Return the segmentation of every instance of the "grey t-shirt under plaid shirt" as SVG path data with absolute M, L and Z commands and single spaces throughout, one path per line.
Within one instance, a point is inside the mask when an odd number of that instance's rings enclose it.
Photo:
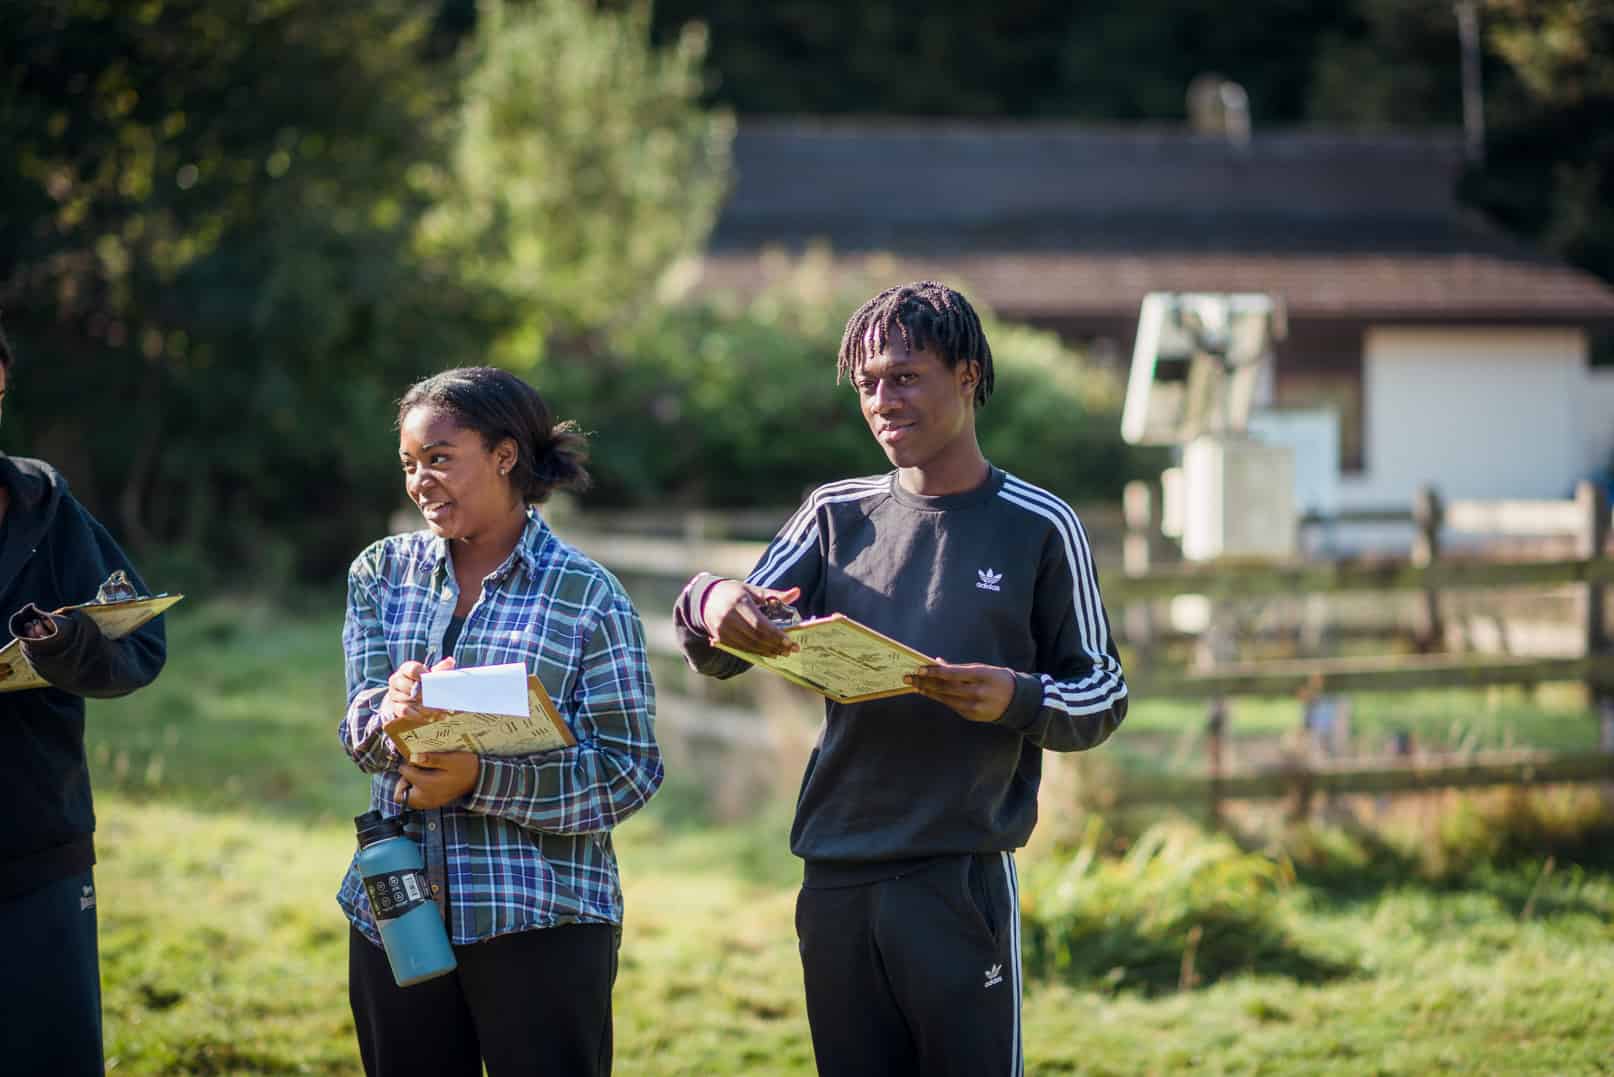
M 533 510 L 523 534 L 507 560 L 486 578 L 455 648 L 459 667 L 521 662 L 542 680 L 578 743 L 573 747 L 522 757 L 482 757 L 477 785 L 463 800 L 436 810 L 406 812 L 406 832 L 425 849 L 428 870 L 447 890 L 450 937 L 457 945 L 564 923 L 621 923 L 623 898 L 609 830 L 644 804 L 663 781 L 663 767 L 654 732 L 655 703 L 640 617 L 611 573 L 558 539 Z M 445 541 L 425 531 L 385 538 L 366 549 L 352 564 L 343 637 L 349 705 L 340 725 L 341 742 L 360 768 L 373 775 L 370 806 L 391 817 L 401 810 L 393 795 L 401 759 L 380 727 L 387 679 L 405 660 L 437 660 L 459 595 Z M 364 889 L 351 866 L 338 894 L 338 901 L 358 930 L 378 941 Z

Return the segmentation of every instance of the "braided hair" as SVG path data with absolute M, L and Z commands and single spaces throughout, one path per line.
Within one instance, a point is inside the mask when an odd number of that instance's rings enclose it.
M 925 280 L 891 288 L 866 301 L 848 320 L 838 354 L 837 377 L 851 379 L 870 357 L 885 351 L 895 331 L 909 351 L 932 350 L 951 368 L 968 361 L 979 362 L 980 372 L 974 395 L 976 405 L 984 405 L 993 390 L 994 378 L 992 356 L 982 325 L 973 307 L 962 294 L 938 282 Z

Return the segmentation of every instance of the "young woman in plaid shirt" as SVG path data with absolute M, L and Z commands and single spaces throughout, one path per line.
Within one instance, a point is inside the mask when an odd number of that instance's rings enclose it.
M 623 904 L 610 830 L 649 800 L 664 776 L 654 732 L 654 698 L 640 618 L 612 574 L 556 538 L 535 510 L 553 490 L 586 487 L 585 440 L 572 423 L 556 423 L 537 391 L 508 372 L 485 367 L 449 370 L 412 386 L 399 405 L 399 452 L 407 493 L 424 515 L 428 530 L 385 538 L 365 550 L 351 566 L 344 641 L 349 705 L 339 728 L 345 749 L 372 777 L 371 806 L 388 815 L 405 813 L 407 833 L 423 847 L 432 894 L 443 912 L 459 963 L 455 973 L 404 989 L 394 984 L 358 874 L 351 867 L 337 898 L 351 920 L 350 997 L 364 1066 L 369 1075 L 446 1077 L 527 1073 L 605 1074 L 611 1065 L 611 999 Z M 419 711 L 419 677 L 429 669 L 517 662 L 542 679 L 578 742 L 574 747 L 520 758 L 441 752 L 404 763 L 383 732 L 387 723 Z

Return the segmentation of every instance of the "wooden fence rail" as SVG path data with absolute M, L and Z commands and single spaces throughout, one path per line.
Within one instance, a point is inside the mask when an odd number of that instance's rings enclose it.
M 1614 781 L 1614 752 L 1550 754 L 1493 753 L 1460 760 L 1380 762 L 1347 766 L 1311 765 L 1221 775 L 1147 775 L 1125 778 L 1116 794 L 1118 804 L 1213 804 L 1222 799 L 1264 799 L 1318 793 L 1366 795 L 1508 785 Z
M 1114 605 L 1186 594 L 1225 598 L 1296 594 L 1559 585 L 1614 582 L 1614 560 L 1574 558 L 1537 561 L 1497 562 L 1444 560 L 1420 567 L 1406 561 L 1177 565 L 1154 569 L 1145 576 L 1106 575 L 1103 584 L 1106 602 Z M 557 527 L 561 536 L 616 572 L 684 578 L 703 570 L 741 578 L 751 570 L 765 547 L 764 543 L 702 540 L 691 541 L 600 532 L 572 526 Z
M 618 534 L 592 530 L 573 524 L 562 524 L 555 527 L 558 535 L 616 573 L 655 576 L 684 580 L 702 570 L 742 579 L 749 573 L 765 548 L 766 543 L 712 540 L 683 541 L 671 538 Z
M 1442 502 L 1433 491 L 1421 491 L 1412 512 L 1366 515 L 1410 521 L 1418 527 L 1411 557 L 1395 560 L 1193 565 L 1150 563 L 1155 537 L 1147 490 L 1129 489 L 1124 510 L 1128 530 L 1123 551 L 1125 573 L 1104 574 L 1106 603 L 1122 614 L 1130 642 L 1146 647 L 1154 633 L 1147 608 L 1152 601 L 1193 593 L 1219 602 L 1249 597 L 1377 592 L 1423 592 L 1423 642 L 1435 648 L 1441 636 L 1441 593 L 1461 589 L 1576 586 L 1578 596 L 1576 622 L 1583 653 L 1566 657 L 1526 658 L 1444 654 L 1223 664 L 1195 672 L 1168 671 L 1142 661 L 1131 678 L 1134 698 L 1200 699 L 1210 701 L 1209 774 L 1129 777 L 1118 794 L 1124 802 L 1209 802 L 1214 813 L 1221 799 L 1276 797 L 1316 792 L 1379 793 L 1539 782 L 1614 781 L 1614 659 L 1604 627 L 1604 594 L 1614 582 L 1614 559 L 1606 555 L 1610 515 L 1605 497 L 1586 484 L 1567 502 Z M 1410 691 L 1418 689 L 1537 684 L 1556 681 L 1584 681 L 1601 716 L 1603 751 L 1586 754 L 1491 757 L 1429 763 L 1304 766 L 1256 773 L 1220 773 L 1227 697 Z M 677 526 L 670 516 L 636 521 L 654 525 L 659 534 L 635 534 L 584 516 L 555 521 L 561 536 L 620 574 L 682 579 L 702 570 L 743 578 L 758 560 L 766 543 L 722 538 L 733 532 L 718 515 L 696 514 Z M 1572 556 L 1530 561 L 1491 561 L 1454 556 L 1443 541 L 1443 532 L 1572 535 Z M 651 652 L 664 656 L 677 653 L 671 630 L 660 617 L 647 625 Z M 757 735 L 751 725 L 728 714 L 720 735 Z M 705 728 L 704 705 L 682 717 Z
M 1413 655 L 1354 659 L 1314 659 L 1225 665 L 1201 672 L 1174 674 L 1156 673 L 1129 679 L 1137 698 L 1209 699 L 1221 696 L 1297 696 L 1305 687 L 1326 694 L 1365 692 L 1398 692 L 1437 688 L 1467 688 L 1500 685 L 1530 685 L 1563 681 L 1586 681 L 1614 689 L 1614 654 L 1558 658 L 1502 658 L 1479 655 L 1433 656 Z
M 1536 561 L 1477 561 L 1438 560 L 1422 566 L 1403 560 L 1378 562 L 1217 563 L 1206 565 L 1183 564 L 1154 569 L 1145 576 L 1105 578 L 1103 586 L 1106 602 L 1118 604 L 1194 593 L 1219 599 L 1309 593 L 1370 592 L 1382 591 L 1474 589 L 1507 586 L 1545 586 L 1567 584 L 1614 583 L 1614 560 L 1573 558 Z

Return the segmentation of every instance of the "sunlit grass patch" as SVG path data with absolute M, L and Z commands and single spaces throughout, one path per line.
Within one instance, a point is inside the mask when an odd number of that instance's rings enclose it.
M 141 1073 L 352 1073 L 351 1026 L 345 991 L 345 926 L 332 896 L 350 854 L 351 840 L 340 828 L 271 820 L 248 813 L 202 813 L 183 807 L 102 797 L 98 881 L 107 1054 L 114 1070 Z
M 1592 807 L 1581 794 L 1524 808 L 1494 796 L 1452 816 L 1443 802 L 1405 809 L 1445 834 L 1445 869 L 1425 871 L 1418 851 L 1429 832 L 1414 827 L 1406 845 L 1391 832 L 1326 825 L 1237 842 L 1185 823 L 1100 836 L 1061 849 L 1045 819 L 1038 847 L 1020 852 L 1027 971 L 1024 1028 L 1029 1074 L 1598 1074 L 1614 1066 L 1614 876 L 1597 859 L 1575 860 L 1570 844 L 1594 834 Z M 347 927 L 332 897 L 354 846 L 350 819 L 365 803 L 365 785 L 335 741 L 342 694 L 336 618 L 302 619 L 253 606 L 208 606 L 173 617 L 171 665 L 155 687 L 123 701 L 91 703 L 89 727 L 100 818 L 98 882 L 108 1054 L 113 1074 L 358 1074 L 359 1068 L 346 994 Z M 762 803 L 739 825 L 713 825 L 694 775 L 672 773 L 666 793 L 616 832 L 626 894 L 625 936 L 615 997 L 618 1074 L 790 1077 L 813 1073 L 792 916 L 800 864 L 788 854 L 789 797 Z

